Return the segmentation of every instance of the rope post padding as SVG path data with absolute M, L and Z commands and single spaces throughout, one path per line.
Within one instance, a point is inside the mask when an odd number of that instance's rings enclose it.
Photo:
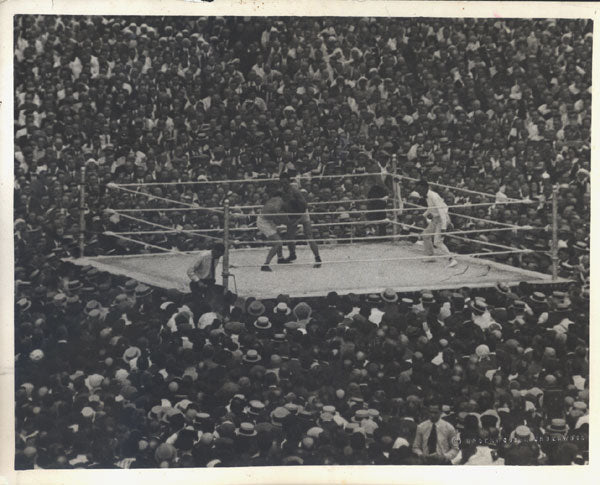
M 80 208 L 79 221 L 79 257 L 82 258 L 84 257 L 85 247 L 85 182 L 86 178 L 85 173 L 85 165 L 81 167 L 80 174 L 80 203 L 79 210 Z
M 225 199 L 224 204 L 223 236 L 223 240 L 224 250 L 222 266 L 222 278 L 224 290 L 226 292 L 228 291 L 229 273 L 229 248 L 230 244 L 229 229 L 229 219 L 230 214 L 229 199 Z

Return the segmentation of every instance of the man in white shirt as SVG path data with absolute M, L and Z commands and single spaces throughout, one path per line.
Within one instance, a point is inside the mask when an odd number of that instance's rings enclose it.
M 425 253 L 429 256 L 434 256 L 434 248 L 438 248 L 445 254 L 450 255 L 450 251 L 444 243 L 442 233 L 448 229 L 453 227 L 449 217 L 447 205 L 439 194 L 430 190 L 428 182 L 424 180 L 420 180 L 415 187 L 416 192 L 422 197 L 426 199 L 427 209 L 424 214 L 428 221 L 428 225 L 423 231 L 423 242 Z M 457 265 L 456 259 L 450 256 L 448 267 L 453 267 Z M 435 258 L 424 260 L 427 262 L 435 262 Z
M 429 457 L 436 457 L 449 462 L 455 458 L 459 451 L 457 435 L 455 428 L 449 423 L 441 418 L 440 406 L 436 404 L 431 404 L 428 408 L 430 417 L 417 426 L 415 438 L 412 448 L 414 453 L 420 456 Z
M 187 274 L 190 279 L 190 288 L 193 294 L 206 294 L 215 284 L 215 272 L 219 259 L 224 255 L 224 245 L 221 243 L 216 243 L 212 249 L 200 252 L 196 261 L 187 271 Z

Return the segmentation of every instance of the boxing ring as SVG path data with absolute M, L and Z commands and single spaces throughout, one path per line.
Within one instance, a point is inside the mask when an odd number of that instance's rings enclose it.
M 424 212 L 424 207 L 401 199 L 401 184 L 416 181 L 401 175 L 391 175 L 393 182 L 392 196 L 385 199 L 393 205 L 385 210 L 386 218 L 380 221 L 364 220 L 365 214 L 374 211 L 351 209 L 372 199 L 351 199 L 308 203 L 311 218 L 330 217 L 330 222 L 312 224 L 317 231 L 335 227 L 347 232 L 334 237 L 312 237 L 319 246 L 322 266 L 315 269 L 307 237 L 282 242 L 296 242 L 298 259 L 291 264 L 271 264 L 272 272 L 260 271 L 270 243 L 256 238 L 257 228 L 247 223 L 262 206 L 231 206 L 226 199 L 222 207 L 201 207 L 197 204 L 156 195 L 152 188 L 170 184 L 166 183 L 128 184 L 109 184 L 110 189 L 134 194 L 163 206 L 125 209 L 109 209 L 112 215 L 135 226 L 137 230 L 105 232 L 106 236 L 117 238 L 131 245 L 144 247 L 141 254 L 82 257 L 69 260 L 78 265 L 90 265 L 102 271 L 135 279 L 148 285 L 189 292 L 189 280 L 185 271 L 196 261 L 198 252 L 172 249 L 143 240 L 161 235 L 183 235 L 208 245 L 215 242 L 224 242 L 225 253 L 215 272 L 222 277 L 223 285 L 241 297 L 273 298 L 282 293 L 295 297 L 323 296 L 329 292 L 365 294 L 379 292 L 384 288 L 392 288 L 399 292 L 461 288 L 491 287 L 499 283 L 514 285 L 524 281 L 534 284 L 555 284 L 569 281 L 557 277 L 556 230 L 556 215 L 553 226 L 553 244 L 547 256 L 552 259 L 553 275 L 524 269 L 492 259 L 496 256 L 532 255 L 534 250 L 514 247 L 473 238 L 481 234 L 509 231 L 513 232 L 540 229 L 494 221 L 484 220 L 493 227 L 464 230 L 450 230 L 443 233 L 446 241 L 452 238 L 480 245 L 481 250 L 466 254 L 452 253 L 458 265 L 448 268 L 448 254 L 425 255 L 419 235 L 422 227 L 402 222 L 403 214 Z M 217 214 L 222 222 L 222 227 L 207 229 L 187 229 L 153 221 L 146 214 L 173 214 L 187 211 L 200 211 Z M 376 227 L 380 223 L 391 229 L 391 235 L 356 235 L 355 227 Z M 235 181 L 203 181 L 178 183 L 195 185 L 245 183 L 274 183 L 274 179 L 250 179 Z M 313 179 L 377 176 L 382 174 L 346 174 L 309 177 Z M 469 217 L 477 222 L 482 219 L 455 212 L 465 205 L 448 205 L 450 217 Z M 455 187 L 448 187 L 454 191 L 472 192 L 483 198 L 496 196 Z M 522 204 L 528 202 L 515 199 L 508 199 L 501 204 Z M 466 205 L 487 207 L 499 203 L 494 201 Z M 321 210 L 324 205 L 339 205 L 339 210 Z M 140 230 L 139 226 L 151 226 L 151 230 Z M 441 184 L 429 183 L 433 186 L 449 188 Z M 553 210 L 555 216 L 556 204 L 554 197 Z

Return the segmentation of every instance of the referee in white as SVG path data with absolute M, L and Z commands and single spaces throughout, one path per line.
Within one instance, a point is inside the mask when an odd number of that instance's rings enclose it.
M 421 197 L 425 198 L 428 207 L 424 214 L 428 221 L 428 226 L 422 231 L 424 249 L 427 256 L 433 256 L 435 247 L 450 256 L 447 267 L 453 267 L 457 265 L 456 259 L 452 257 L 450 251 L 444 243 L 442 234 L 441 233 L 453 227 L 449 217 L 447 205 L 439 194 L 431 190 L 427 181 L 421 179 L 416 185 L 415 190 Z M 425 262 L 434 262 L 435 258 L 425 260 Z

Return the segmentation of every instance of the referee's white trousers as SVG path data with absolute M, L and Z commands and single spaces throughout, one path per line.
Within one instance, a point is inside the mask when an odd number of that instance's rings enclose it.
M 434 219 L 429 221 L 428 226 L 424 229 L 422 234 L 423 238 L 423 244 L 426 256 L 434 256 L 434 248 L 441 250 L 443 254 L 450 254 L 450 251 L 444 243 L 444 239 L 441 234 L 442 230 L 442 226 L 441 221 Z M 428 236 L 428 234 L 435 234 L 432 236 Z

